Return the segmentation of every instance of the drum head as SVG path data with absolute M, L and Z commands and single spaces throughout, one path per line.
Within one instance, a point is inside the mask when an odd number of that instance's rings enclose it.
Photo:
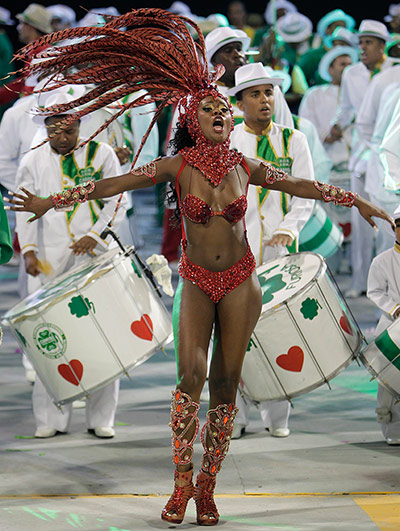
M 320 273 L 326 266 L 323 260 L 319 255 L 307 252 L 292 254 L 269 261 L 255 269 L 262 289 L 262 313 L 276 307 L 296 295 L 308 286 L 313 279 L 320 275 Z
M 116 248 L 89 261 L 85 266 L 79 265 L 71 269 L 67 272 L 55 278 L 47 283 L 41 288 L 24 299 L 3 316 L 5 320 L 11 320 L 16 318 L 20 315 L 25 315 L 38 308 L 44 306 L 49 302 L 62 297 L 70 291 L 83 286 L 98 273 L 100 275 L 102 271 L 106 272 L 112 265 L 113 260 L 117 257 L 120 249 Z

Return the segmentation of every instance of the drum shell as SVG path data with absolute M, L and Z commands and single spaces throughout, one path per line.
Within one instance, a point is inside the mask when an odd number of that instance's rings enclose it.
M 73 269 L 67 274 L 61 275 L 27 299 L 40 301 L 21 313 L 17 310 L 24 305 L 24 301 L 6 314 L 3 319 L 11 328 L 55 403 L 62 404 L 73 401 L 107 385 L 146 360 L 172 339 L 172 323 L 168 312 L 135 258 L 116 251 L 111 251 L 95 259 L 98 265 L 86 275 L 81 275 L 83 267 Z M 61 294 L 58 286 L 67 283 L 66 289 Z M 68 282 L 75 275 L 79 279 L 75 282 Z M 41 294 L 45 300 L 40 302 Z
M 348 366 L 359 352 L 362 345 L 361 333 L 337 287 L 333 282 L 325 264 L 319 256 L 321 263 L 321 269 L 314 279 L 293 295 L 266 311 L 262 312 L 253 334 L 244 360 L 242 372 L 242 392 L 254 401 L 262 401 L 290 399 L 308 392 L 326 383 Z M 317 315 L 311 318 L 303 311 L 307 303 L 317 304 Z M 256 269 L 258 273 L 266 269 L 268 263 Z M 313 253 L 296 253 L 302 255 L 318 256 Z M 296 255 L 290 255 L 292 260 L 296 260 Z M 279 263 L 275 260 L 269 263 Z
M 340 227 L 328 216 L 327 212 L 319 202 L 315 202 L 313 211 L 309 219 L 301 231 L 299 237 L 299 252 L 314 252 L 319 254 L 326 259 L 331 256 L 341 247 L 343 240 L 343 233 Z
M 369 372 L 395 397 L 400 399 L 400 321 L 396 320 L 367 346 L 360 352 L 360 360 Z

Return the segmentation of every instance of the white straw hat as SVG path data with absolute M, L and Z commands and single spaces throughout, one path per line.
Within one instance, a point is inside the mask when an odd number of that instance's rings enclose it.
M 62 4 L 56 4 L 46 7 L 47 10 L 50 14 L 52 19 L 60 19 L 61 23 L 68 26 L 73 27 L 76 23 L 76 14 L 74 10 L 70 7 L 66 5 Z
M 297 12 L 291 12 L 279 18 L 276 24 L 276 31 L 286 43 L 302 42 L 312 35 L 312 22 L 308 17 Z
M 0 7 L 0 24 L 3 25 L 14 25 L 15 23 L 15 21 L 11 18 L 11 14 L 9 10 L 3 7 Z
M 233 42 L 241 42 L 243 51 L 247 51 L 250 45 L 251 40 L 245 32 L 241 30 L 234 29 L 230 27 L 219 27 L 209 32 L 205 39 L 206 54 L 209 63 L 211 63 L 211 59 L 218 50 L 224 46 Z
M 42 33 L 46 34 L 52 32 L 51 19 L 51 15 L 44 6 L 40 4 L 32 3 L 21 13 L 16 15 L 16 18 L 20 21 L 30 25 Z
M 358 52 L 353 48 L 349 46 L 336 46 L 332 48 L 332 49 L 325 53 L 320 61 L 318 68 L 318 72 L 321 78 L 329 82 L 333 79 L 332 78 L 329 72 L 329 68 L 333 62 L 336 58 L 341 56 L 346 55 L 350 56 L 352 63 L 358 62 Z
M 54 105 L 59 105 L 72 102 L 78 97 L 82 96 L 85 92 L 84 86 L 79 85 L 75 86 L 67 85 L 51 93 L 45 100 L 45 105 L 41 106 L 36 106 L 31 110 L 32 114 L 32 121 L 37 125 L 44 125 L 45 119 L 51 116 L 53 117 L 58 115 L 43 114 L 47 108 Z M 73 110 L 65 111 L 59 114 L 62 115 L 71 114 L 77 111 L 74 108 Z M 81 118 L 81 122 L 90 116 L 86 115 Z
M 374 20 L 366 19 L 361 22 L 358 32 L 358 38 L 365 36 L 370 36 L 384 40 L 386 42 L 392 41 L 392 38 L 385 24 L 381 22 Z
M 331 35 L 325 37 L 326 43 L 329 47 L 332 47 L 334 41 L 341 41 L 345 43 L 349 46 L 357 46 L 358 37 L 355 33 L 348 29 L 340 26 L 337 26 Z
M 396 17 L 400 16 L 400 4 L 390 4 L 389 8 L 388 12 L 389 11 L 388 15 L 385 16 L 384 19 L 385 22 L 390 22 L 392 21 L 394 17 Z
M 291 2 L 287 0 L 276 0 L 274 1 L 270 0 L 266 8 L 264 13 L 264 17 L 268 25 L 272 25 L 274 21 L 274 10 L 285 9 L 286 13 L 293 12 L 297 12 L 298 10 L 296 6 Z
M 347 14 L 341 9 L 336 9 L 329 12 L 320 19 L 317 25 L 317 32 L 321 37 L 325 36 L 327 28 L 333 23 L 339 21 L 345 22 L 347 29 L 351 30 L 355 27 L 355 22 L 354 18 Z
M 284 81 L 283 78 L 279 78 L 268 74 L 264 66 L 261 62 L 256 63 L 249 63 L 238 68 L 235 73 L 235 86 L 228 90 L 228 95 L 234 96 L 239 92 L 253 86 L 269 84 L 274 86 L 279 85 Z

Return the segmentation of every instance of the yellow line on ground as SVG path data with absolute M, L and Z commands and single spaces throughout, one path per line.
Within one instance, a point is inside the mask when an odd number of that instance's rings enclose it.
M 261 497 L 278 498 L 313 497 L 354 497 L 362 501 L 371 497 L 380 499 L 385 496 L 390 497 L 391 501 L 394 498 L 400 498 L 400 491 L 389 491 L 373 492 L 362 491 L 358 492 L 309 493 L 306 492 L 298 493 L 255 493 L 233 494 L 214 494 L 218 498 L 257 498 Z M 21 499 L 34 499 L 47 498 L 54 499 L 77 498 L 126 498 L 149 497 L 159 498 L 168 497 L 170 494 L 142 493 L 122 493 L 112 494 L 100 493 L 96 494 L 90 493 L 71 493 L 69 494 L 37 494 L 15 495 L 0 495 L 0 500 Z M 400 527 L 395 531 L 399 531 Z
M 383 499 L 379 496 L 372 496 L 368 497 L 353 497 L 354 500 L 360 508 L 364 510 L 371 520 L 378 526 L 381 531 L 399 531 L 400 527 L 400 496 L 394 496 Z

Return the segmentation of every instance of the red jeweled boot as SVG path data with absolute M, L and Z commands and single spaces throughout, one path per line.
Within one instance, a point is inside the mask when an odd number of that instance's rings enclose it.
M 238 409 L 232 404 L 222 404 L 213 409 L 208 411 L 206 424 L 204 426 L 201 433 L 201 439 L 205 452 L 202 458 L 201 469 L 196 479 L 195 492 L 194 496 L 196 505 L 197 515 L 197 524 L 205 526 L 212 526 L 217 524 L 219 520 L 219 514 L 214 501 L 214 492 L 216 481 L 216 475 L 220 470 L 222 463 L 228 452 L 235 419 Z
M 211 526 L 217 524 L 219 520 L 219 514 L 214 501 L 214 491 L 216 483 L 216 479 L 215 476 L 211 476 L 202 471 L 200 471 L 197 477 L 195 488 L 194 497 L 196 505 L 197 519 L 197 523 L 200 525 Z
M 193 444 L 198 432 L 199 426 L 198 416 L 199 404 L 192 401 L 191 397 L 177 388 L 172 394 L 171 417 L 173 460 L 174 464 L 178 467 L 181 465 L 191 465 L 193 453 Z M 161 516 L 162 519 L 169 522 L 178 524 L 182 522 L 184 517 L 188 501 L 193 497 L 194 492 L 194 488 L 192 480 L 193 471 L 192 466 L 189 470 L 181 473 L 177 468 L 174 473 L 175 484 L 173 493 L 163 510 Z
M 161 518 L 166 521 L 171 523 L 180 524 L 183 520 L 188 502 L 193 497 L 194 491 L 194 487 L 192 479 L 193 475 L 193 469 L 186 472 L 180 472 L 176 470 L 174 476 L 175 484 L 173 492 L 162 512 Z

